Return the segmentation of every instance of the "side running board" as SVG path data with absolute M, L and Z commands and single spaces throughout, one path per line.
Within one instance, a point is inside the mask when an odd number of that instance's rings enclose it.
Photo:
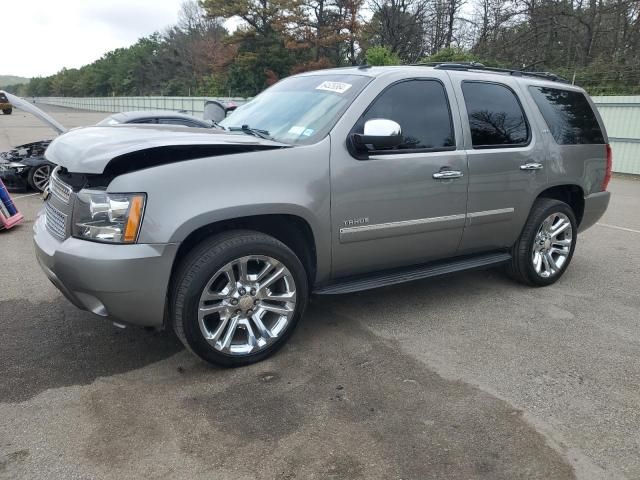
M 313 293 L 323 295 L 350 293 L 398 284 L 421 279 L 439 276 L 462 271 L 492 266 L 506 262 L 511 259 L 511 255 L 505 252 L 501 252 L 457 259 L 449 261 L 411 267 L 347 278 L 339 280 L 335 283 L 315 289 Z

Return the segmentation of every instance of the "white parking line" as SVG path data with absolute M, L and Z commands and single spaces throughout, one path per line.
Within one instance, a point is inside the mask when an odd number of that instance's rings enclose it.
M 16 200 L 22 198 L 24 198 L 38 195 L 42 195 L 41 191 L 36 193 L 29 194 L 18 196 L 14 196 L 13 199 Z
M 640 234 L 640 230 L 636 230 L 634 229 L 628 228 L 612 225 L 601 223 L 597 223 L 598 226 L 625 231 Z

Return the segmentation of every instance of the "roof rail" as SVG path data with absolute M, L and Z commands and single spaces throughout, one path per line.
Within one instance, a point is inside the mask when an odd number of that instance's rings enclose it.
M 437 69 L 471 71 L 469 70 L 493 73 L 505 73 L 514 76 L 526 76 L 540 78 L 548 80 L 566 83 L 570 83 L 567 80 L 551 72 L 535 72 L 520 70 L 509 69 L 492 67 L 488 67 L 478 62 L 429 62 L 425 63 L 412 64 L 418 66 L 429 66 Z

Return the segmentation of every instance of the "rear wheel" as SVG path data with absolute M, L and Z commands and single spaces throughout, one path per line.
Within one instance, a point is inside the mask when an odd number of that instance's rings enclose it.
M 301 262 L 287 246 L 270 236 L 250 231 L 236 231 L 219 235 L 205 241 L 187 255 L 176 272 L 171 301 L 171 314 L 175 331 L 182 342 L 198 356 L 211 363 L 223 366 L 238 366 L 257 362 L 275 353 L 289 338 L 306 307 L 308 296 L 307 276 Z
M 555 199 L 539 198 L 534 204 L 520 237 L 512 249 L 512 260 L 508 267 L 509 274 L 515 279 L 523 283 L 534 286 L 542 286 L 549 285 L 557 281 L 568 267 L 574 253 L 577 237 L 577 226 L 574 211 L 565 203 Z
M 9 109 L 3 109 L 2 112 L 6 115 L 10 115 L 12 112 L 12 108 L 7 108 Z
M 28 182 L 31 187 L 36 190 L 42 192 L 44 191 L 49 181 L 52 168 L 51 165 L 46 164 L 34 167 L 29 171 L 28 178 Z

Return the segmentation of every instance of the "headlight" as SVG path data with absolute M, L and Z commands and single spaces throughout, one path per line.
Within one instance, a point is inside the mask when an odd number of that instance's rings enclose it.
M 97 190 L 82 190 L 77 194 L 73 215 L 73 224 L 72 233 L 74 237 L 110 243 L 135 243 L 141 226 L 146 198 L 146 194 L 130 194 L 108 193 Z
M 13 169 L 18 173 L 22 173 L 27 167 L 27 166 L 19 162 L 10 162 L 5 164 L 4 163 L 6 169 Z

